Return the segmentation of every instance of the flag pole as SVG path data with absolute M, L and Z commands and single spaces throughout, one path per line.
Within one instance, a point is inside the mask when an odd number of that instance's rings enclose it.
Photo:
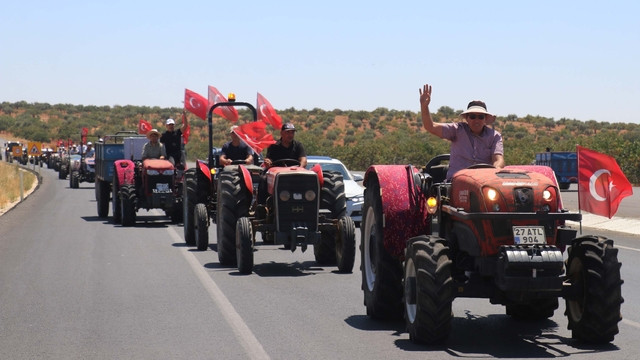
M 581 189 L 580 183 L 581 185 L 580 178 L 580 163 L 579 148 L 578 150 L 579 145 L 577 143 L 576 146 L 576 156 L 577 160 L 578 178 L 577 190 L 578 192 L 577 197 L 578 195 L 578 210 L 579 214 L 582 214 L 581 209 L 581 204 L 580 187 Z M 582 216 L 581 219 L 579 223 L 579 229 L 581 236 L 582 234 Z

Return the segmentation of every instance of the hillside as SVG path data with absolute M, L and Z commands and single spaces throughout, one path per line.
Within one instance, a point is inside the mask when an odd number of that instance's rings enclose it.
M 448 152 L 449 143 L 423 131 L 419 113 L 379 108 L 371 112 L 334 110 L 328 111 L 320 109 L 300 110 L 290 108 L 277 111 L 285 122 L 293 122 L 299 130 L 296 138 L 304 143 L 308 154 L 328 155 L 339 158 L 353 170 L 363 170 L 372 164 L 424 164 L 431 156 Z M 564 118 L 558 120 L 538 116 L 509 114 L 498 118 L 494 126 L 503 134 L 505 147 L 505 159 L 508 164 L 532 163 L 536 152 L 541 152 L 548 148 L 559 151 L 574 151 L 576 144 L 614 156 L 630 181 L 636 184 L 640 182 L 640 127 L 636 124 L 589 121 L 585 122 Z M 2 102 L 0 106 L 0 130 L 4 138 L 37 141 L 53 144 L 59 139 L 79 140 L 82 126 L 89 128 L 90 139 L 125 130 L 135 130 L 140 119 L 144 119 L 160 130 L 164 129 L 164 119 L 171 117 L 180 122 L 181 108 L 169 108 L 134 106 L 92 106 L 19 102 L 15 103 Z M 190 159 L 205 158 L 207 153 L 208 133 L 206 122 L 190 114 L 189 119 L 192 128 L 190 141 L 186 148 Z M 227 139 L 226 130 L 232 124 L 223 118 L 215 117 L 213 121 L 214 146 L 221 146 Z M 435 121 L 444 122 L 458 121 L 458 114 L 463 111 L 444 106 L 432 114 Z M 250 121 L 250 111 L 240 111 L 240 122 Z M 273 130 L 274 137 L 279 138 L 279 131 Z

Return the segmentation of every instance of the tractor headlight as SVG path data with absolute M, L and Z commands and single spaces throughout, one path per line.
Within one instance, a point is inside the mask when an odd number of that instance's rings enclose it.
M 543 192 L 543 199 L 546 201 L 550 201 L 552 197 L 551 191 L 550 191 L 547 189 L 546 188 Z
M 427 200 L 427 212 L 430 214 L 435 214 L 435 213 L 437 209 L 437 199 L 434 197 L 429 197 Z
M 489 200 L 492 201 L 496 201 L 498 197 L 498 191 L 492 188 L 488 188 L 486 191 L 486 195 Z
M 147 175 L 159 175 L 159 171 L 157 170 L 156 170 L 151 169 L 147 170 Z
M 165 175 L 169 176 L 174 174 L 174 170 L 170 169 L 166 170 L 165 170 L 161 173 L 164 175 Z
M 291 193 L 289 191 L 285 190 L 284 190 L 279 193 L 279 199 L 284 202 L 289 201 L 291 197 Z
M 307 190 L 305 193 L 305 199 L 308 201 L 312 201 L 316 199 L 316 193 L 312 190 Z

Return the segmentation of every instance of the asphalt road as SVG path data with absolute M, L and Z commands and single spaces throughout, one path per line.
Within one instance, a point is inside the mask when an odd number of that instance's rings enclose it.
M 504 315 L 504 308 L 480 299 L 455 299 L 452 335 L 444 347 L 428 347 L 411 344 L 402 322 L 380 322 L 369 319 L 365 314 L 360 287 L 359 257 L 353 274 L 338 274 L 335 267 L 321 267 L 314 264 L 312 251 L 294 253 L 274 246 L 259 246 L 255 256 L 255 273 L 247 276 L 219 265 L 215 248 L 215 227 L 210 228 L 211 245 L 209 251 L 199 252 L 183 245 L 182 226 L 172 224 L 158 212 L 139 212 L 139 221 L 135 227 L 123 229 L 97 217 L 93 184 L 81 183 L 79 189 L 70 189 L 68 181 L 57 180 L 55 172 L 44 169 L 42 186 L 21 204 L 0 218 L 0 357 L 8 359 L 383 359 L 517 358 L 636 359 L 639 348 L 640 316 L 632 310 L 640 305 L 640 247 L 635 236 L 596 230 L 598 234 L 614 238 L 619 246 L 625 297 L 620 333 L 612 344 L 601 346 L 584 346 L 573 341 L 567 328 L 563 301 L 552 319 L 539 323 L 519 323 Z

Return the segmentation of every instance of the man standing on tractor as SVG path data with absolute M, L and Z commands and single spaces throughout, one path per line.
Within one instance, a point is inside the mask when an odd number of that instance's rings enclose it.
M 245 164 L 252 164 L 253 160 L 252 151 L 247 144 L 242 141 L 238 135 L 233 131 L 239 126 L 232 126 L 228 132 L 232 140 L 224 144 L 221 150 L 220 163 L 224 166 L 231 165 L 234 160 L 244 160 Z
M 461 115 L 467 122 L 445 123 L 434 123 L 429 111 L 432 89 L 431 85 L 425 84 L 423 89 L 419 89 L 422 121 L 425 129 L 436 136 L 450 141 L 450 161 L 446 179 L 450 180 L 455 172 L 475 164 L 488 164 L 498 168 L 505 167 L 502 136 L 498 131 L 488 126 L 495 121 L 495 115 L 488 113 L 485 102 L 477 100 L 471 101 L 466 109 Z
M 188 120 L 183 109 L 183 122 L 177 130 L 175 128 L 175 120 L 171 118 L 167 119 L 165 123 L 167 130 L 161 135 L 160 142 L 164 144 L 168 158 L 177 168 L 182 169 L 184 168 L 184 160 L 182 154 L 182 146 L 183 142 L 182 137 L 182 132 L 188 125 Z
M 164 144 L 159 141 L 160 134 L 158 130 L 154 128 L 150 130 L 147 134 L 148 142 L 144 144 L 142 154 L 142 160 L 151 159 L 166 159 L 166 150 Z

